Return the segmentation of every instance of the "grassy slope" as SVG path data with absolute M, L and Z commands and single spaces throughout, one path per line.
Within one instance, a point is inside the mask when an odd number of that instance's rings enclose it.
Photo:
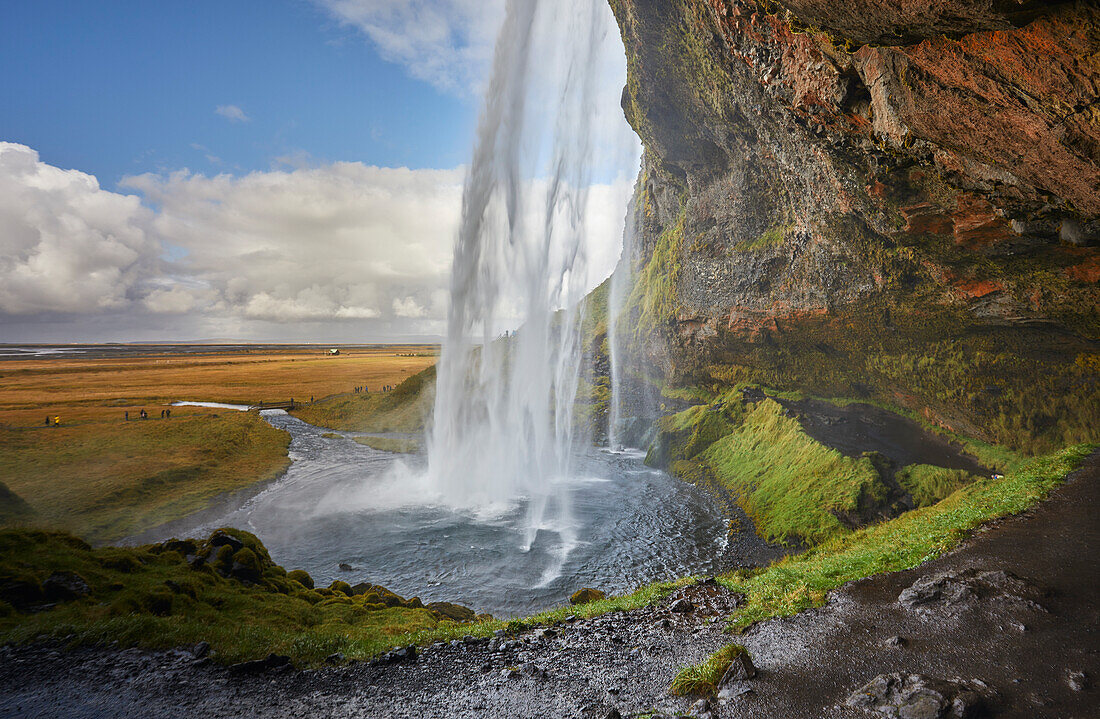
M 348 393 L 331 396 L 292 412 L 295 416 L 313 425 L 348 431 L 375 432 L 410 432 L 422 430 L 430 413 L 434 396 L 435 367 L 431 366 L 408 378 L 389 392 Z
M 475 622 L 457 623 L 441 619 L 413 598 L 387 608 L 371 601 L 371 595 L 346 596 L 334 581 L 333 588 L 308 589 L 272 563 L 256 537 L 231 529 L 264 566 L 262 580 L 250 585 L 217 574 L 214 560 L 204 568 L 192 570 L 172 543 L 135 548 L 92 548 L 70 535 L 23 530 L 4 530 L 0 532 L 0 597 L 14 579 L 39 583 L 55 571 L 77 572 L 93 589 L 88 597 L 61 603 L 46 612 L 22 613 L 0 600 L 0 643 L 29 641 L 46 637 L 63 638 L 73 644 L 118 642 L 124 646 L 164 648 L 208 641 L 215 652 L 215 660 L 227 663 L 258 658 L 273 652 L 289 655 L 298 665 L 319 665 L 332 653 L 341 652 L 349 659 L 366 659 L 397 645 L 422 644 L 470 635 L 484 637 L 499 629 L 516 629 L 516 624 L 481 616 Z M 640 606 L 659 600 L 677 585 L 659 582 L 645 587 L 632 595 L 548 611 L 527 621 L 543 623 L 560 621 L 570 614 L 581 616 Z M 237 556 L 222 560 L 227 567 Z
M 409 606 L 385 607 L 327 589 L 312 590 L 288 578 L 286 572 L 271 563 L 261 544 L 250 534 L 233 531 L 265 565 L 262 581 L 252 585 L 221 576 L 209 566 L 193 570 L 176 551 L 164 551 L 163 544 L 134 549 L 110 548 L 95 549 L 68 535 L 7 529 L 0 534 L 0 589 L 13 578 L 41 581 L 54 571 L 72 571 L 84 578 L 93 591 L 86 598 L 60 603 L 55 609 L 31 614 L 16 613 L 10 605 L 0 601 L 0 641 L 21 641 L 41 636 L 70 637 L 73 642 L 94 643 L 116 641 L 129 646 L 166 647 L 209 640 L 221 661 L 230 662 L 261 657 L 270 652 L 287 653 L 302 663 L 318 663 L 333 652 L 342 651 L 352 656 L 367 656 L 389 648 L 394 635 L 446 625 L 412 599 Z M 27 559 L 33 559 L 33 567 L 26 567 Z
M 737 429 L 712 444 L 699 458 L 711 468 L 721 483 L 738 495 L 740 504 L 755 521 L 758 533 L 770 540 L 802 539 L 816 544 L 842 530 L 842 526 L 831 510 L 854 511 L 863 495 L 884 498 L 886 489 L 870 459 L 848 457 L 813 440 L 803 432 L 797 420 L 784 416 L 781 405 L 769 399 L 757 403 Z
M 26 520 L 40 526 L 64 529 L 94 541 L 106 541 L 122 537 L 204 508 L 213 497 L 277 476 L 290 464 L 286 454 L 290 435 L 269 425 L 256 414 L 182 407 L 174 410 L 171 420 L 123 421 L 118 417 L 66 421 L 59 427 L 0 427 L 0 475 L 11 490 L 31 505 L 36 515 Z
M 989 520 L 1021 512 L 1043 499 L 1086 457 L 1096 449 L 1097 445 L 1077 445 L 1049 455 L 1024 462 L 1002 479 L 986 478 L 965 486 L 933 506 L 912 511 L 890 521 L 833 538 L 801 554 L 784 559 L 758 570 L 740 571 L 718 578 L 724 585 L 747 596 L 747 601 L 729 617 L 731 629 L 741 630 L 756 622 L 773 617 L 790 615 L 823 604 L 828 592 L 850 581 L 882 573 L 910 569 L 939 556 L 953 547 L 973 529 Z

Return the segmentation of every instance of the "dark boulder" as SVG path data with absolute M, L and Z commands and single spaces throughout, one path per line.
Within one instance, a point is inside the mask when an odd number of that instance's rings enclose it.
M 47 601 L 65 601 L 77 599 L 86 596 L 91 593 L 91 589 L 83 577 L 72 571 L 58 571 L 52 573 L 42 584 L 42 591 Z
M 429 610 L 440 618 L 458 622 L 465 622 L 474 621 L 476 615 L 472 609 L 464 606 L 448 602 L 432 602 L 426 605 Z
M 244 548 L 244 542 L 230 534 L 224 530 L 217 530 L 209 538 L 208 543 L 211 547 L 218 548 L 225 546 L 229 546 L 234 553 Z
M 899 594 L 898 603 L 905 608 L 925 611 L 976 607 L 982 604 L 994 604 L 1007 608 L 1047 611 L 1035 600 L 1044 597 L 1045 592 L 1026 581 L 1008 572 L 1002 571 L 984 571 L 970 569 L 963 571 L 952 571 L 921 577 Z
M 45 597 L 41 585 L 34 577 L 27 575 L 0 575 L 0 599 L 10 604 L 17 609 L 25 610 L 44 601 Z
M 686 598 L 679 598 L 672 602 L 670 606 L 670 611 L 677 613 L 691 613 L 695 608 L 692 602 Z
M 980 681 L 944 680 L 929 678 L 916 674 L 891 673 L 879 675 L 848 697 L 845 705 L 873 710 L 897 719 L 966 719 L 975 715 L 985 704 L 985 695 L 990 693 L 988 687 Z

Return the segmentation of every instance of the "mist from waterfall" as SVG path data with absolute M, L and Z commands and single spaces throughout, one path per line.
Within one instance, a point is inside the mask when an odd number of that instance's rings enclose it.
M 447 505 L 493 514 L 518 505 L 526 508 L 524 532 L 528 550 L 542 529 L 556 534 L 562 560 L 576 543 L 570 496 L 575 438 L 573 410 L 581 366 L 581 332 L 586 277 L 585 210 L 591 181 L 598 68 L 611 22 L 603 0 L 510 0 L 495 52 L 493 66 L 464 191 L 462 220 L 455 247 L 446 338 L 437 370 L 434 422 L 428 438 L 428 479 L 432 491 Z

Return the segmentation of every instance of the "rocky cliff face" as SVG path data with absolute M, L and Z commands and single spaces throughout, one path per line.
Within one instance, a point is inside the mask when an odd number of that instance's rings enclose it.
M 847 1 L 611 0 L 627 50 L 629 76 L 622 107 L 646 146 L 635 202 L 636 285 L 629 308 L 637 372 L 670 387 L 709 387 L 745 381 L 825 395 L 870 397 L 908 408 L 964 433 L 1032 450 L 1097 436 L 1100 314 L 1100 12 L 1093 3 L 1055 3 L 1024 0 Z

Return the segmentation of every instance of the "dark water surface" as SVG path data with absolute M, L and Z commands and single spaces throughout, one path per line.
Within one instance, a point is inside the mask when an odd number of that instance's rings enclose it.
M 406 597 L 418 596 L 424 601 L 453 601 L 499 616 L 524 614 L 566 602 L 573 590 L 590 585 L 612 593 L 626 592 L 647 581 L 714 572 L 726 566 L 727 526 L 715 501 L 703 492 L 643 465 L 639 453 L 612 454 L 594 449 L 578 459 L 572 490 L 571 548 L 554 526 L 538 531 L 528 551 L 524 503 L 486 518 L 432 504 L 431 494 L 418 484 L 416 469 L 423 459 L 376 451 L 343 437 L 323 437 L 327 431 L 277 411 L 263 413 L 270 423 L 291 433 L 290 457 L 295 460 L 285 476 L 239 507 L 189 528 L 174 527 L 172 534 L 199 536 L 219 526 L 235 526 L 257 534 L 281 566 L 308 570 L 320 587 L 336 580 L 378 583 Z M 410 465 L 409 471 L 393 471 L 395 461 Z M 351 572 L 338 569 L 341 562 L 353 566 Z

